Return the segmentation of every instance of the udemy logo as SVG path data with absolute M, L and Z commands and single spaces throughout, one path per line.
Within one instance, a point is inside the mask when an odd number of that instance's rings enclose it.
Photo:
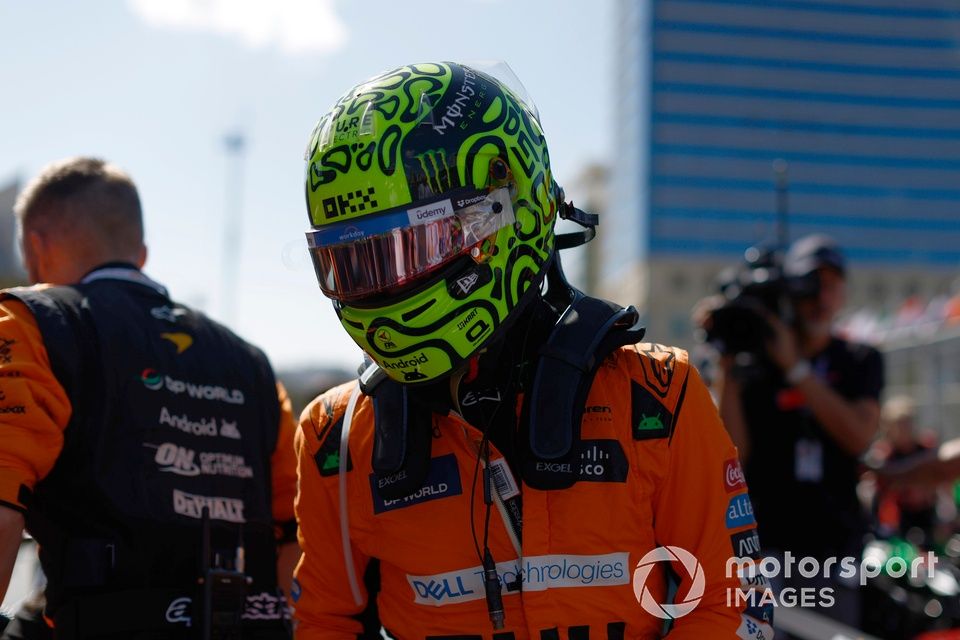
M 669 620 L 680 618 L 692 612 L 702 599 L 705 589 L 705 578 L 703 569 L 696 557 L 684 549 L 676 546 L 656 547 L 643 556 L 638 563 L 633 575 L 633 587 L 635 595 L 642 608 L 648 613 L 662 619 Z M 686 571 L 691 580 L 691 584 L 685 599 L 679 602 L 671 604 L 659 603 L 646 586 L 647 581 L 655 565 L 660 562 L 679 562 Z
M 451 201 L 448 199 L 443 201 L 419 207 L 412 208 L 408 210 L 408 219 L 411 225 L 420 225 L 437 220 L 451 217 L 455 214 Z

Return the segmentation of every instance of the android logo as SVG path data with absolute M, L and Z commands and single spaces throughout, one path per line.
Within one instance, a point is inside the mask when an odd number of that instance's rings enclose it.
M 335 453 L 330 453 L 326 455 L 322 464 L 322 471 L 331 471 L 339 468 L 340 459 L 339 452 Z
M 642 418 L 638 423 L 636 428 L 641 431 L 663 430 L 664 426 L 659 414 L 649 417 L 642 413 Z

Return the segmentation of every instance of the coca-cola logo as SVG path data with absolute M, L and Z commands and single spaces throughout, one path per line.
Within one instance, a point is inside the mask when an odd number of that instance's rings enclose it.
M 725 488 L 728 493 L 747 488 L 745 478 L 738 459 L 731 459 L 724 462 L 724 476 Z

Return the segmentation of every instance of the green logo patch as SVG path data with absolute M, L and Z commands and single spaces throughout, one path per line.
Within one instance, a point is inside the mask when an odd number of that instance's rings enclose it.
M 643 385 L 633 381 L 631 385 L 632 419 L 632 432 L 634 440 L 665 438 L 671 436 L 673 425 L 673 414 Z
M 636 428 L 641 431 L 660 430 L 664 430 L 664 425 L 659 415 L 651 416 L 642 415 L 641 420 L 637 423 Z
M 314 458 L 321 476 L 326 477 L 334 476 L 339 473 L 340 463 L 340 452 L 339 452 L 342 429 L 343 418 L 341 417 L 330 429 L 320 448 Z M 352 461 L 348 452 L 346 468 L 348 471 L 352 470 Z

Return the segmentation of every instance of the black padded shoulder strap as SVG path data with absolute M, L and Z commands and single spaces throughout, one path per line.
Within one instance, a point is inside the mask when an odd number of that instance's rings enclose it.
M 575 437 L 579 437 L 579 425 L 587 395 L 598 365 L 613 350 L 623 345 L 638 342 L 646 330 L 639 325 L 639 314 L 633 306 L 623 308 L 611 302 L 589 297 L 574 289 L 573 299 L 558 321 L 545 346 L 541 349 L 529 400 L 530 449 L 536 458 L 550 460 L 561 458 L 569 453 Z
M 391 380 L 384 380 L 372 390 L 374 412 L 374 443 L 372 457 L 372 467 L 377 479 L 377 490 L 384 499 L 397 499 L 411 494 L 423 485 L 429 469 L 432 432 L 431 428 L 432 410 L 416 401 L 408 387 Z

